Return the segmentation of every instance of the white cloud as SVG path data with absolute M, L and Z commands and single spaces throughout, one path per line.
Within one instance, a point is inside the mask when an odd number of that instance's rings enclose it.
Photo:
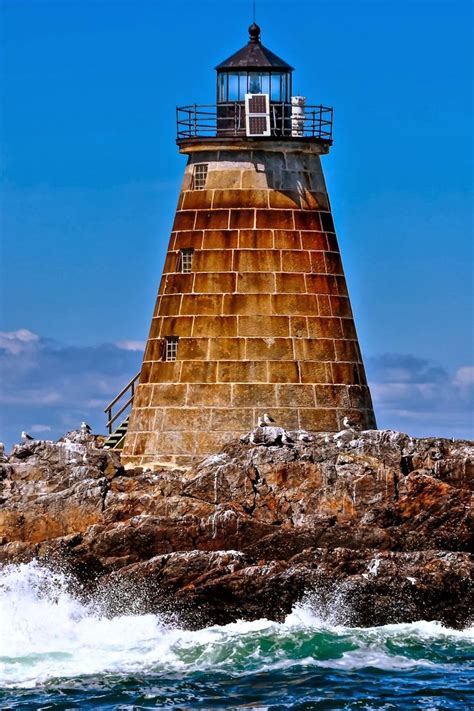
M 28 429 L 33 433 L 51 432 L 53 430 L 50 426 L 42 424 L 34 424 Z
M 27 329 L 20 329 L 15 331 L 6 331 L 0 332 L 0 348 L 9 353 L 16 355 L 23 352 L 26 349 L 32 344 L 38 343 L 40 339 L 38 335 Z
M 124 340 L 122 341 L 116 342 L 116 346 L 121 349 L 132 351 L 144 351 L 146 346 L 146 341 L 130 340 Z
M 456 371 L 453 381 L 455 385 L 462 389 L 468 388 L 474 385 L 474 366 L 463 366 Z

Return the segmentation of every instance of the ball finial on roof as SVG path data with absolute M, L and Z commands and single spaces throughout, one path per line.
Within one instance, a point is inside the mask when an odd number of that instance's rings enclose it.
M 260 41 L 261 28 L 254 22 L 250 25 L 248 32 L 249 30 L 250 41 L 259 43 Z

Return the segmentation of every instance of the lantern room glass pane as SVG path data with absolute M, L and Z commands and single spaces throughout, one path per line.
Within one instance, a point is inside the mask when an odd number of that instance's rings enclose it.
M 252 94 L 258 94 L 262 93 L 262 87 L 261 74 L 254 72 L 250 72 L 248 76 L 248 92 Z
M 240 74 L 239 72 L 239 100 L 243 102 L 245 98 L 245 94 L 247 93 L 247 75 L 245 72 L 241 72 Z
M 270 75 L 267 73 L 265 73 L 261 75 L 261 92 L 264 94 L 270 94 Z
M 271 100 L 277 102 L 282 101 L 281 83 L 281 79 L 282 75 L 274 73 L 271 77 Z
M 227 74 L 220 74 L 218 77 L 218 102 L 227 102 Z
M 239 94 L 239 78 L 238 74 L 229 74 L 228 77 L 229 81 L 228 82 L 228 101 L 237 101 Z

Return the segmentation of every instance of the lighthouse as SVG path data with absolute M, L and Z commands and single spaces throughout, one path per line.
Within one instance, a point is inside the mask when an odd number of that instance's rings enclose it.
M 332 141 L 332 109 L 293 95 L 293 68 L 262 44 L 260 28 L 254 22 L 249 29 L 248 44 L 217 66 L 216 104 L 177 108 L 177 145 L 187 161 L 141 371 L 132 387 L 132 411 L 124 429 L 122 461 L 128 465 L 171 465 L 187 467 L 253 427 L 265 411 L 283 428 L 328 431 L 341 430 L 346 416 L 367 430 L 376 426 L 320 159 L 329 152 Z

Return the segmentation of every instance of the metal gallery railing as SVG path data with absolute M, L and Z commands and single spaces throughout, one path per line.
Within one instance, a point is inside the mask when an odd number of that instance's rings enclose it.
M 246 136 L 245 105 L 241 102 L 231 102 L 212 105 L 192 105 L 177 108 L 177 141 L 196 138 L 227 137 Z M 295 114 L 291 103 L 275 103 L 271 102 L 269 118 L 271 137 L 297 138 L 312 138 L 332 142 L 333 114 L 333 109 L 325 106 L 305 105 L 302 113 Z

